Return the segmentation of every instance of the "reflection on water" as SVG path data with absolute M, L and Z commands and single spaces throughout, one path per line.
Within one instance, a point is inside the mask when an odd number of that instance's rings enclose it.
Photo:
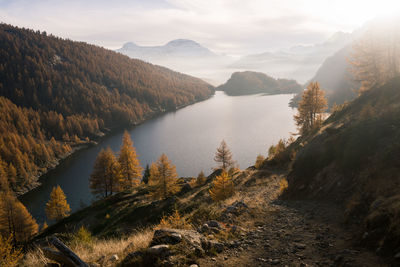
M 295 111 L 287 106 L 293 95 L 277 95 L 271 96 L 257 95 L 234 97 L 227 96 L 222 92 L 216 92 L 215 96 L 210 99 L 158 117 L 129 130 L 143 167 L 148 163 L 156 160 L 161 153 L 166 153 L 170 160 L 176 165 L 179 176 L 196 176 L 202 169 L 207 176 L 215 165 L 213 159 L 215 151 L 223 138 L 233 152 L 234 159 L 243 169 L 253 164 L 258 154 L 266 154 L 270 145 L 275 143 L 281 138 L 287 138 L 295 129 L 293 118 Z M 103 148 L 109 146 L 115 151 L 119 150 L 123 132 L 119 132 L 105 138 L 96 146 L 78 152 L 67 159 L 54 170 L 50 171 L 44 178 L 44 184 L 20 198 L 39 223 L 45 220 L 44 208 L 53 186 L 60 185 L 66 195 L 72 211 L 76 211 L 84 204 L 88 204 L 94 199 L 89 189 L 88 179 L 98 152 Z

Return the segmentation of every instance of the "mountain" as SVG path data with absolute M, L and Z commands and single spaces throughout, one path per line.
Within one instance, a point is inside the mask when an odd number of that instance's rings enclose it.
M 400 126 L 398 118 L 400 117 L 400 78 L 395 78 L 383 86 L 373 88 L 332 114 L 324 123 L 322 129 L 313 135 L 299 138 L 296 143 L 297 147 L 297 153 L 288 176 L 289 188 L 286 196 L 297 199 L 311 199 L 321 201 L 333 201 L 341 206 L 348 221 L 357 224 L 358 230 L 355 238 L 381 255 L 392 257 L 400 250 L 400 225 L 398 220 L 400 212 L 400 182 L 399 177 L 400 167 L 399 146 Z
M 162 46 L 139 46 L 131 42 L 124 44 L 122 48 L 116 50 L 116 51 L 129 56 L 129 57 L 136 58 L 151 62 L 161 60 L 173 59 L 177 57 L 185 59 L 196 58 L 212 58 L 217 57 L 217 55 L 201 45 L 194 41 L 186 39 L 177 39 L 173 40 Z
M 234 68 L 244 69 L 258 71 L 267 73 L 275 77 L 278 77 L 294 79 L 302 83 L 306 82 L 317 70 L 326 58 L 353 41 L 353 35 L 349 33 L 337 32 L 331 38 L 320 44 L 304 46 L 304 45 L 295 46 L 289 49 L 275 52 L 268 52 L 259 54 L 249 55 L 241 58 L 230 66 Z
M 221 85 L 216 88 L 218 90 L 225 91 L 226 94 L 231 95 L 243 95 L 264 93 L 267 94 L 282 94 L 297 93 L 302 91 L 302 86 L 298 84 L 295 80 L 279 79 L 275 79 L 263 73 L 247 71 L 243 72 L 236 72 L 232 74 L 230 79 L 226 83 Z
M 174 70 L 199 77 L 215 85 L 219 84 L 224 80 L 228 74 L 228 70 L 226 68 L 232 61 L 232 59 L 226 56 L 216 54 L 207 48 L 192 40 L 182 39 L 176 39 L 178 40 L 173 40 L 164 45 L 158 46 L 140 46 L 131 42 L 124 44 L 122 48 L 115 50 L 118 52 L 133 58 L 135 58 L 170 68 Z
M 313 78 L 308 81 L 304 86 L 306 86 L 310 82 L 319 82 L 323 90 L 325 91 L 329 107 L 331 107 L 335 104 L 339 105 L 352 100 L 357 96 L 357 90 L 360 85 L 355 80 L 350 70 L 351 68 L 350 64 L 348 60 L 351 56 L 353 49 L 351 45 L 348 45 L 326 59 L 318 70 Z M 296 107 L 301 98 L 301 94 L 297 94 L 291 102 L 291 106 Z
M 38 182 L 36 178 L 70 153 L 78 146 L 90 143 L 90 139 L 96 139 L 111 128 L 133 125 L 162 112 L 175 109 L 210 97 L 214 91 L 213 87 L 199 79 L 134 59 L 106 49 L 85 43 L 66 40 L 37 31 L 0 24 L 0 107 L 1 111 L 0 124 L 0 165 L 7 174 L 8 185 L 15 191 L 24 192 Z

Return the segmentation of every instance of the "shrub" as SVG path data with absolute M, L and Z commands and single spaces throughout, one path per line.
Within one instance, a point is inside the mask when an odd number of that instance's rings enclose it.
M 256 159 L 255 166 L 256 169 L 260 169 L 262 166 L 265 159 L 265 157 L 263 155 L 259 154 Z
M 280 182 L 280 192 L 281 194 L 287 190 L 288 186 L 288 182 L 284 177 Z
M 163 216 L 157 228 L 165 228 L 184 229 L 192 229 L 192 225 L 189 223 L 187 219 L 180 215 L 179 211 L 176 208 L 173 213 L 171 215 L 167 216 Z

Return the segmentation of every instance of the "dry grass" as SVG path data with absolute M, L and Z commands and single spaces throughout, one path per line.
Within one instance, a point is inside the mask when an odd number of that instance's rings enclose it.
M 24 256 L 23 259 L 19 262 L 18 266 L 26 267 L 35 266 L 35 267 L 46 266 L 49 262 L 43 254 L 42 250 L 38 248 L 37 249 L 28 251 Z
M 124 258 L 128 253 L 142 249 L 148 247 L 151 240 L 153 236 L 153 230 L 149 228 L 131 235 L 125 238 L 111 239 L 104 239 L 93 242 L 92 246 L 80 245 L 78 244 L 71 248 L 86 262 L 96 262 L 101 259 L 105 259 L 100 263 L 104 264 L 106 260 L 115 254 L 120 258 Z
M 90 245 L 84 244 L 75 244 L 70 247 L 80 258 L 86 262 L 96 262 L 103 266 L 112 266 L 112 264 L 106 261 L 113 255 L 116 254 L 121 259 L 131 252 L 146 248 L 148 247 L 153 236 L 153 229 L 148 228 L 137 232 L 125 238 L 113 239 L 106 239 L 94 240 Z M 46 265 L 47 261 L 40 249 L 36 249 L 27 253 L 21 261 L 19 266 L 33 266 L 38 267 Z

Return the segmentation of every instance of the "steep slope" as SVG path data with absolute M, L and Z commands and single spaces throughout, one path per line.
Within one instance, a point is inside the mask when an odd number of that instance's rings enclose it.
M 355 82 L 350 70 L 350 65 L 348 61 L 352 52 L 352 46 L 347 46 L 345 47 L 326 59 L 316 73 L 314 77 L 305 84 L 306 87 L 309 82 L 319 82 L 323 90 L 325 91 L 329 107 L 331 107 L 335 104 L 339 105 L 352 100 L 357 96 L 357 89 L 359 88 L 359 84 Z M 301 94 L 297 94 L 291 102 L 291 107 L 296 107 L 301 98 Z
M 280 79 L 275 79 L 263 73 L 247 71 L 243 72 L 236 72 L 232 74 L 230 79 L 224 84 L 217 87 L 217 90 L 225 91 L 226 94 L 231 95 L 243 95 L 264 93 L 267 94 L 280 94 L 297 93 L 302 91 L 302 87 L 294 80 Z
M 22 192 L 32 187 L 39 175 L 52 166 L 54 162 L 66 156 L 72 149 L 67 146 L 75 146 L 102 135 L 107 129 L 136 124 L 154 115 L 167 110 L 174 110 L 185 105 L 208 98 L 213 92 L 213 87 L 199 79 L 140 61 L 131 59 L 118 53 L 85 43 L 61 39 L 47 34 L 19 28 L 4 24 L 0 24 L 0 96 L 4 97 L 1 102 L 2 116 L 0 136 L 0 156 L 5 163 L 1 163 L 8 174 L 8 180 L 13 190 Z
M 335 201 L 343 207 L 349 221 L 361 223 L 359 238 L 363 242 L 384 255 L 394 255 L 400 251 L 400 227 L 399 223 L 400 209 L 400 181 L 399 177 L 400 167 L 399 149 L 400 139 L 400 78 L 396 78 L 385 85 L 368 91 L 339 111 L 332 114 L 325 122 L 321 131 L 314 135 L 298 140 L 297 144 L 301 143 L 300 147 L 288 178 L 289 183 L 288 196 L 294 198 L 302 198 Z

